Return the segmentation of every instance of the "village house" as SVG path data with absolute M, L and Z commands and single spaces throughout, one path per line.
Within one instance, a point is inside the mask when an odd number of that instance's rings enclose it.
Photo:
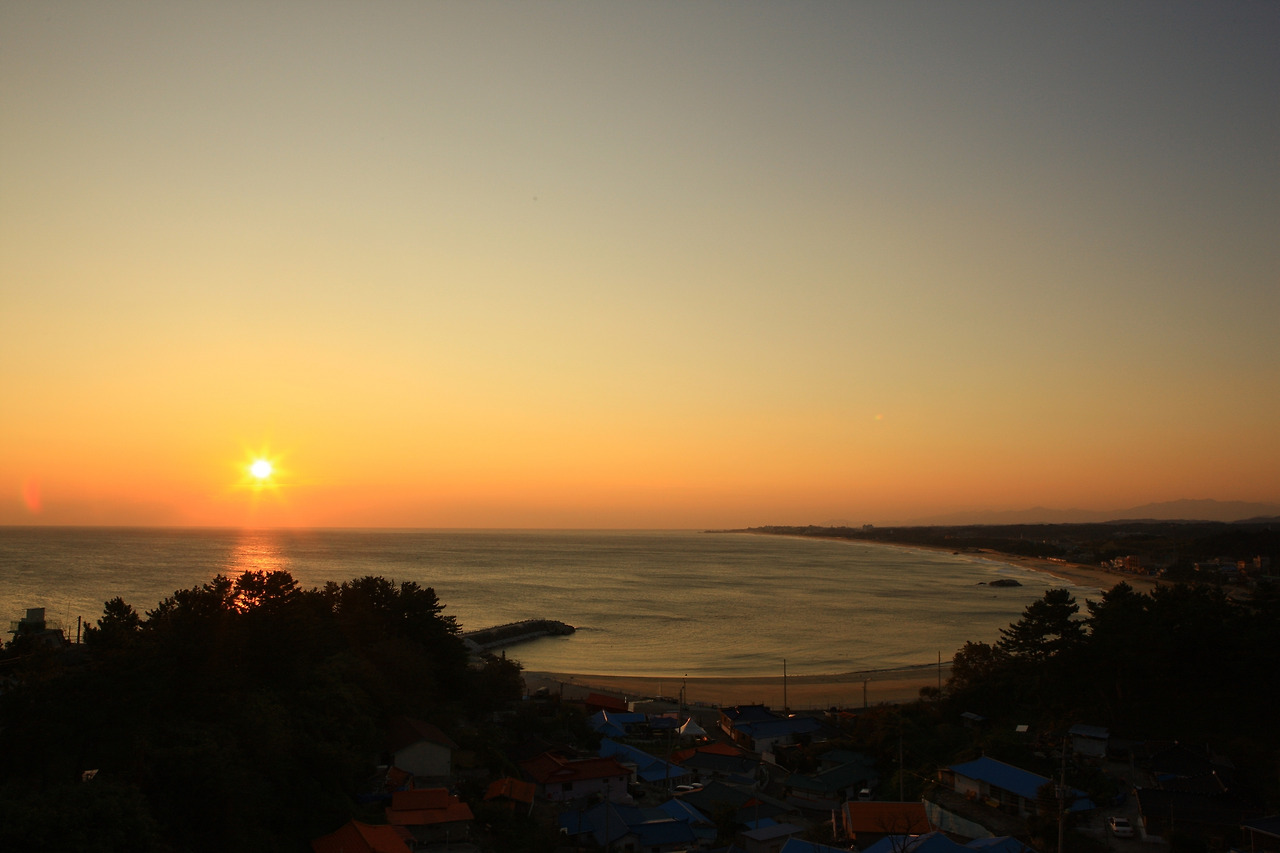
M 735 846 L 747 853 L 779 853 L 790 840 L 804 831 L 802 826 L 790 823 L 780 823 L 771 821 L 764 821 L 739 832 L 735 838 Z
M 590 692 L 581 702 L 587 713 L 592 714 L 602 711 L 619 714 L 625 714 L 631 712 L 628 703 L 624 698 L 596 692 Z
M 780 800 L 758 791 L 752 786 L 731 785 L 720 781 L 712 781 L 700 788 L 678 795 L 680 800 L 691 805 L 706 815 L 722 815 L 731 811 L 735 823 L 752 828 L 767 820 L 778 822 L 805 822 L 801 812 L 794 804 Z
M 922 835 L 904 836 L 889 836 L 862 850 L 862 853 L 1035 853 L 1035 851 L 1014 837 L 1006 836 L 976 839 L 965 844 L 954 841 L 941 832 L 931 832 Z
M 468 838 L 474 816 L 469 806 L 443 788 L 427 788 L 395 792 L 385 812 L 388 823 L 392 826 L 405 828 L 412 836 L 416 846 L 443 841 L 456 841 Z
M 654 714 L 600 710 L 589 717 L 588 722 L 593 731 L 610 738 L 655 739 L 672 740 L 676 738 L 693 739 L 704 737 L 706 733 L 690 718 L 681 719 L 675 714 Z
M 412 853 L 401 831 L 391 826 L 371 825 L 352 820 L 334 832 L 313 840 L 311 846 L 313 853 Z
M 1220 839 L 1233 837 L 1246 822 L 1263 816 L 1265 812 L 1263 805 L 1252 798 L 1229 791 L 1210 793 L 1199 791 L 1167 790 L 1156 788 L 1138 788 L 1135 793 L 1139 811 L 1139 828 L 1144 839 L 1158 841 L 1175 835 L 1181 838 Z
M 767 759 L 778 747 L 800 743 L 806 743 L 823 738 L 826 728 L 822 721 L 814 717 L 799 715 L 794 715 L 786 718 L 741 724 L 735 727 L 735 740 L 746 748 L 759 753 Z
M 1106 758 L 1109 736 L 1109 730 L 1105 728 L 1078 724 L 1073 726 L 1067 731 L 1071 741 L 1072 752 L 1075 756 L 1098 759 Z
M 759 758 L 743 749 L 728 743 L 718 742 L 674 752 L 671 757 L 672 761 L 689 771 L 697 781 L 704 782 L 717 779 L 737 784 L 754 785 L 760 764 Z
M 389 764 L 408 772 L 416 777 L 428 779 L 448 779 L 453 773 L 453 754 L 457 747 L 438 727 L 426 722 L 405 717 L 398 717 L 391 720 L 387 743 Z
M 739 740 L 735 733 L 738 726 L 758 722 L 782 719 L 780 715 L 776 714 L 764 705 L 738 705 L 720 708 L 718 723 L 723 732 L 736 742 Z
M 548 801 L 566 802 L 590 796 L 598 796 L 613 802 L 627 802 L 631 799 L 626 787 L 632 772 L 613 757 L 600 757 L 580 759 L 570 759 L 554 753 L 548 752 L 520 763 L 522 768 L 537 786 L 538 794 Z
M 688 823 L 697 839 L 699 846 L 708 848 L 712 846 L 718 834 L 718 830 L 713 820 L 702 812 L 691 803 L 680 797 L 672 797 L 659 805 L 658 808 L 675 819 Z
M 859 849 L 863 849 L 887 836 L 922 834 L 934 830 L 922 802 L 849 801 L 843 804 L 839 810 L 841 828 L 844 838 L 857 843 Z
M 661 759 L 636 747 L 616 742 L 608 738 L 603 738 L 598 754 L 602 757 L 612 757 L 631 770 L 633 781 L 669 788 L 692 781 L 691 773 L 684 768 Z
M 818 738 L 826 731 L 826 726 L 818 718 L 801 715 L 781 716 L 762 705 L 722 707 L 719 720 L 720 727 L 736 745 L 766 756 L 779 746 L 805 742 Z
M 600 710 L 589 717 L 588 722 L 593 731 L 609 738 L 646 735 L 650 732 L 646 715 L 642 713 Z
M 484 798 L 486 802 L 493 802 L 501 805 L 512 811 L 520 811 L 527 813 L 531 812 L 536 792 L 536 786 L 532 783 L 508 777 L 504 777 L 494 781 L 488 786 Z
M 1024 819 L 1037 813 L 1039 792 L 1042 787 L 1052 783 L 1050 779 L 984 756 L 972 761 L 939 770 L 940 781 L 968 799 L 982 802 L 989 807 Z M 1087 811 L 1095 807 L 1081 791 L 1073 790 L 1074 801 L 1067 807 L 1069 811 Z
M 670 853 L 687 850 L 698 842 L 690 822 L 676 818 L 661 808 L 646 808 L 603 802 L 586 809 L 567 809 L 560 814 L 559 823 L 562 832 L 579 843 L 593 844 L 616 850 L 640 853 Z
M 845 801 L 858 799 L 860 792 L 874 788 L 877 781 L 877 774 L 873 760 L 858 753 L 842 752 L 849 759 L 839 763 L 824 762 L 825 766 L 815 774 L 793 774 L 787 778 L 784 784 L 785 795 L 788 800 L 805 808 L 820 810 L 829 810 L 837 808 Z
M 1216 753 L 1207 746 L 1192 747 L 1177 743 L 1146 746 L 1137 761 L 1150 781 L 1136 790 L 1136 797 L 1139 809 L 1139 829 L 1146 838 L 1163 838 L 1172 833 L 1185 837 L 1214 838 L 1231 838 L 1240 833 L 1243 823 L 1266 815 L 1263 802 L 1255 793 L 1236 785 L 1234 764 L 1226 757 Z

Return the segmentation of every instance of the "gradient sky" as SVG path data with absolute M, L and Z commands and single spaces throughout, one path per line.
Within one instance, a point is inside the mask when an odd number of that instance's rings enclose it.
M 1117 508 L 1180 498 L 1280 501 L 1280 3 L 553 2 L 116 2 L 0 3 L 0 523 L 674 528 L 903 520 L 962 509 Z M 259 454 L 277 465 L 268 486 L 253 486 L 245 468 Z

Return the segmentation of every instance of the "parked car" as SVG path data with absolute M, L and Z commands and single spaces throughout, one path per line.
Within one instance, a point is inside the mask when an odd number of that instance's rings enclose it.
M 1107 821 L 1110 831 L 1115 837 L 1122 838 L 1133 837 L 1134 833 L 1133 826 L 1127 818 L 1118 816 L 1111 816 Z

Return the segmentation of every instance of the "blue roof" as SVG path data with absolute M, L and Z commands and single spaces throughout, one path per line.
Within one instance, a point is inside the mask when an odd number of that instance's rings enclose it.
M 602 803 L 584 812 L 567 810 L 561 813 L 558 824 L 574 835 L 591 833 L 599 843 L 610 843 L 628 834 L 635 834 L 643 846 L 655 846 L 691 842 L 697 840 L 693 830 L 686 820 L 674 818 L 659 808 L 641 808 L 611 803 Z M 604 837 L 607 828 L 608 838 Z
M 693 805 L 680 798 L 672 797 L 657 807 L 673 818 L 684 820 L 694 823 L 713 823 L 710 819 Z
M 1013 793 L 1029 801 L 1036 800 L 1040 787 L 1052 781 L 1042 776 L 984 756 L 972 761 L 952 766 L 948 769 L 958 775 L 984 782 L 999 789 Z M 1072 793 L 1078 798 L 1068 811 L 1083 811 L 1095 808 L 1094 804 L 1085 797 L 1083 792 L 1073 789 Z
M 766 705 L 740 705 L 727 708 L 722 708 L 721 712 L 736 729 L 741 724 L 751 723 L 769 720 L 782 719 L 779 715 L 770 710 Z
M 668 844 L 676 844 L 696 841 L 696 836 L 689 822 L 667 817 L 661 820 L 646 821 L 642 823 L 629 825 L 628 828 L 637 835 L 639 841 L 642 846 L 656 846 Z
M 1025 799 L 1035 801 L 1040 788 L 1051 780 L 1042 776 L 984 756 L 978 759 L 958 765 L 954 765 L 950 768 L 955 774 L 984 782 L 1001 789 L 1016 794 Z
M 848 853 L 847 848 L 839 848 L 814 842 L 798 839 L 793 837 L 787 840 L 781 850 L 781 853 Z
M 965 846 L 973 850 L 983 853 L 1035 853 L 1034 850 L 1016 838 L 1009 836 L 976 839 L 967 843 Z
M 594 731 L 609 736 L 622 736 L 626 734 L 627 727 L 638 723 L 644 723 L 646 718 L 644 714 L 631 712 L 618 712 L 610 713 L 602 709 L 591 716 L 588 721 Z
M 820 721 L 812 717 L 798 716 L 736 725 L 737 730 L 753 738 L 763 738 L 784 736 L 794 734 L 811 733 L 820 729 L 822 725 Z
M 621 761 L 636 765 L 636 776 L 644 782 L 675 781 L 687 777 L 690 773 L 685 768 L 672 764 L 630 745 L 618 743 L 608 738 L 603 738 L 598 754 L 602 757 L 614 757 Z
M 977 839 L 962 845 L 950 839 L 941 832 L 933 832 L 915 836 L 887 836 L 864 849 L 861 853 L 970 853 L 975 850 L 984 853 L 1035 853 L 1032 849 L 1015 838 L 1007 836 L 992 838 Z
M 963 846 L 951 840 L 941 833 L 933 832 L 916 836 L 888 835 L 863 849 L 860 853 L 968 853 Z
M 770 825 L 761 825 L 743 832 L 743 836 L 753 841 L 766 841 L 798 834 L 803 831 L 802 827 L 793 824 L 770 822 Z

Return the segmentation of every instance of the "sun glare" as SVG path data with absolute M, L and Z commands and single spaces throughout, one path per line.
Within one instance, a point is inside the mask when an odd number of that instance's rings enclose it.
M 259 480 L 264 480 L 270 476 L 273 470 L 272 464 L 268 461 L 264 459 L 258 459 L 251 464 L 249 469 L 251 474 Z

